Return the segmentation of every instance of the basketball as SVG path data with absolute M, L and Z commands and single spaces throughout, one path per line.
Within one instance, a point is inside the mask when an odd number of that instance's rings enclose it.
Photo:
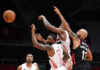
M 6 10 L 3 14 L 3 18 L 5 22 L 10 23 L 14 22 L 16 17 L 16 15 L 14 11 L 10 10 Z

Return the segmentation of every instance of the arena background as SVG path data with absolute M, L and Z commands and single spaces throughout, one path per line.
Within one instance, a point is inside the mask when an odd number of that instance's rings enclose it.
M 49 67 L 47 53 L 34 48 L 32 44 L 31 37 L 31 30 L 30 26 L 31 24 L 35 24 L 37 28 L 37 33 L 41 33 L 45 39 L 51 32 L 45 29 L 45 28 L 42 23 L 40 23 L 37 19 L 38 16 L 42 14 L 44 14 L 51 23 L 55 26 L 59 26 L 61 22 L 59 18 L 55 13 L 53 10 L 53 7 L 54 5 L 58 7 L 61 11 L 64 16 L 69 23 L 73 31 L 76 32 L 78 29 L 83 28 L 87 29 L 89 33 L 89 35 L 87 39 L 87 41 L 90 46 L 94 58 L 92 62 L 90 62 L 92 67 L 92 70 L 100 70 L 100 48 L 99 44 L 100 40 L 100 4 L 100 0 L 1 0 L 0 3 L 1 7 L 0 5 L 0 70 L 16 70 L 17 66 L 25 62 L 25 58 L 26 54 L 31 53 L 34 55 L 34 62 L 37 62 L 39 66 L 40 70 L 49 70 Z M 4 11 L 9 9 L 15 11 L 16 15 L 16 19 L 13 23 L 9 24 L 5 22 L 4 21 L 2 16 Z

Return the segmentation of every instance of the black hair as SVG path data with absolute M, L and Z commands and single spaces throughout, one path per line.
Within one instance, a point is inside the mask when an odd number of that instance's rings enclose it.
M 34 56 L 30 53 L 26 55 L 26 58 L 29 54 L 30 55 Z
M 50 34 L 50 37 L 51 35 L 56 42 L 57 36 L 55 34 Z

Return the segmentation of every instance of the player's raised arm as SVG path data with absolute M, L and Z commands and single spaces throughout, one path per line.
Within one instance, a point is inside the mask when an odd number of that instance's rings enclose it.
M 88 50 L 86 60 L 87 61 L 92 61 L 93 59 L 92 53 L 91 52 L 89 48 Z
M 43 20 L 43 23 L 45 27 L 49 30 L 58 34 L 59 34 L 62 40 L 66 40 L 66 36 L 63 34 L 65 33 L 62 29 L 58 28 L 57 28 L 51 24 L 50 23 L 46 18 L 44 15 L 42 15 L 38 17 L 38 20 Z
M 54 6 L 54 10 L 56 13 L 60 18 L 65 28 L 68 32 L 72 39 L 79 39 L 77 35 L 73 32 L 69 26 L 68 22 L 67 22 L 63 16 L 58 8 Z
M 61 30 L 60 30 L 54 26 L 52 25 L 51 24 L 46 18 L 44 15 L 42 15 L 38 17 L 39 20 L 43 20 L 43 23 L 45 27 L 49 30 L 57 33 L 61 33 Z
M 40 41 L 45 44 L 47 44 L 47 41 L 43 38 L 41 34 L 39 33 L 40 34 L 36 34 L 36 38 Z
M 48 45 L 40 44 L 37 40 L 35 35 L 35 31 L 36 29 L 34 24 L 32 24 L 31 28 L 32 26 L 32 31 L 31 29 L 32 33 L 32 42 L 35 48 L 42 50 L 48 51 L 47 50 L 51 49 L 50 45 Z

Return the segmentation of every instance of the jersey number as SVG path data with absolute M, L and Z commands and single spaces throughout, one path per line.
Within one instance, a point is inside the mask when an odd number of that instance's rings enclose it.
M 87 53 L 84 49 L 82 52 L 82 60 L 85 60 L 87 55 Z

